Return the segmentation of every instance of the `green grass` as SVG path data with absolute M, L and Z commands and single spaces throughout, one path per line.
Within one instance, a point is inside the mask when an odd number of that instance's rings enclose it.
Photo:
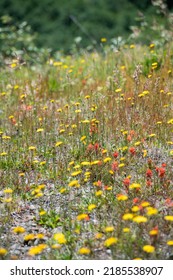
M 172 178 L 173 146 L 173 112 L 172 63 L 171 58 L 172 46 L 167 46 L 164 50 L 146 46 L 124 46 L 116 53 L 107 48 L 104 55 L 97 53 L 85 53 L 81 56 L 68 56 L 57 62 L 52 60 L 40 68 L 19 65 L 1 70 L 0 109 L 0 171 L 1 177 L 0 188 L 1 230 L 0 257 L 7 259 L 123 259 L 169 259 L 171 255 L 171 246 L 173 238 L 172 224 L 173 216 L 173 183 Z M 27 226 L 26 219 L 27 214 L 36 227 Z M 18 250 L 13 252 L 14 241 L 18 246 Z M 149 245 L 149 252 L 145 252 L 145 245 Z M 18 220 L 13 216 L 19 215 Z

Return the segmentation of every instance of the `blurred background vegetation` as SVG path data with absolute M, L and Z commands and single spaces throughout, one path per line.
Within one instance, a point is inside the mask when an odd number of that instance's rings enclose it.
M 172 18 L 173 1 L 153 0 L 70 0 L 44 0 L 40 1 L 36 0 L 0 0 L 0 53 L 6 56 L 16 53 L 20 54 L 24 52 L 28 54 L 39 51 L 41 53 L 53 53 L 62 50 L 67 53 L 74 50 L 75 47 L 86 48 L 89 50 L 93 48 L 100 48 L 101 37 L 106 37 L 108 42 L 114 44 L 118 44 L 122 39 L 131 42 L 150 43 L 152 39 L 163 40 L 163 43 L 173 35 L 167 32 L 171 30 Z

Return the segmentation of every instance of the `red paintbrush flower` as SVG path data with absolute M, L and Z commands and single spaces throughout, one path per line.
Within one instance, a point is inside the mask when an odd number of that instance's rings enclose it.
M 135 155 L 136 154 L 136 150 L 135 147 L 131 147 L 130 146 L 129 151 L 131 154 L 131 155 Z
M 150 187 L 152 186 L 152 181 L 147 179 L 146 184 L 149 188 Z
M 118 168 L 118 162 L 116 161 L 114 161 L 111 166 L 113 171 L 116 171 Z
M 149 178 L 153 177 L 152 176 L 152 170 L 151 169 L 147 169 L 146 173 L 146 177 Z
M 113 157 L 116 158 L 117 158 L 119 154 L 116 150 L 113 154 Z
M 99 147 L 99 143 L 95 143 L 94 146 L 94 150 L 97 151 L 98 151 Z
M 157 171 L 159 177 L 162 178 L 165 176 L 165 172 L 166 172 L 165 168 L 161 167 L 156 167 L 156 171 Z
M 88 152 L 89 151 L 92 151 L 94 148 L 94 146 L 90 143 L 87 147 Z
M 139 198 L 137 197 L 136 196 L 133 200 L 133 204 L 137 204 L 139 202 Z
M 129 179 L 128 177 L 124 179 L 123 182 L 124 186 L 127 187 L 130 185 L 130 177 Z

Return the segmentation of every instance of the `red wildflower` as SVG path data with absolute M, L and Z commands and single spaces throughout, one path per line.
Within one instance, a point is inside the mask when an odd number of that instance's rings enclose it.
M 165 173 L 165 169 L 164 168 L 160 168 L 159 171 L 159 177 L 162 178 L 164 177 Z
M 135 131 L 134 130 L 130 130 L 130 135 L 133 136 L 135 135 Z
M 90 219 L 89 215 L 88 214 L 84 220 L 86 221 L 89 221 Z
M 165 172 L 166 172 L 165 168 L 162 167 L 158 168 L 160 167 L 156 167 L 156 171 L 157 171 L 159 177 L 162 178 L 165 176 Z
M 87 81 L 84 79 L 82 81 L 83 86 L 84 85 L 85 85 Z
M 22 104 L 21 107 L 22 110 L 25 111 L 31 111 L 33 107 L 31 106 L 33 105 L 28 105 Z
M 116 150 L 113 154 L 113 157 L 116 158 L 117 158 L 119 154 Z
M 147 180 L 146 183 L 146 184 L 149 188 L 152 184 L 152 181 L 151 180 Z
M 116 161 L 114 161 L 111 166 L 113 171 L 116 171 L 118 168 L 118 162 Z
M 98 151 L 99 147 L 99 143 L 95 143 L 94 146 L 94 150 L 97 151 Z
M 99 179 L 97 182 L 97 186 L 100 187 L 102 186 L 102 183 Z
M 143 206 L 142 205 L 138 205 L 140 211 L 144 210 L 143 209 Z
M 135 197 L 133 200 L 133 204 L 137 204 L 139 202 L 139 198 Z
M 98 132 L 98 129 L 96 125 L 95 124 L 91 124 L 89 132 L 91 133 L 89 134 L 96 133 Z
M 132 139 L 131 135 L 128 135 L 127 137 L 127 141 L 129 141 L 129 143 Z
M 128 136 L 127 135 L 127 140 L 130 142 L 135 135 L 135 131 L 134 130 L 130 130 Z
M 146 177 L 151 178 L 152 176 L 152 170 L 151 169 L 147 169 L 146 173 Z
M 128 177 L 124 179 L 123 182 L 124 186 L 127 187 L 130 185 L 130 179 Z
M 89 151 L 92 151 L 94 148 L 94 146 L 90 143 L 87 147 L 88 152 Z
M 14 125 L 17 123 L 15 118 L 11 118 L 13 119 L 10 119 L 11 123 Z
M 130 146 L 129 151 L 132 155 L 135 155 L 136 153 L 136 149 L 133 147 L 131 147 Z
M 167 198 L 165 201 L 165 205 L 169 207 L 173 207 L 173 200 L 172 202 L 171 198 Z

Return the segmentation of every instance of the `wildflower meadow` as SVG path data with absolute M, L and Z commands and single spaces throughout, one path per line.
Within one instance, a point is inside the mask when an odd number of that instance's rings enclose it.
M 151 260 L 173 259 L 173 113 L 173 47 L 170 43 L 161 48 L 153 43 L 149 45 L 131 44 L 123 44 L 116 50 L 110 49 L 105 38 L 101 38 L 101 52 L 94 51 L 90 52 L 84 51 L 79 54 L 63 55 L 59 59 L 49 58 L 43 65 L 27 64 L 17 58 L 9 60 L 0 72 L 0 214 L 0 258 L 10 260 L 79 260 L 83 259 L 130 260 L 136 259 Z

